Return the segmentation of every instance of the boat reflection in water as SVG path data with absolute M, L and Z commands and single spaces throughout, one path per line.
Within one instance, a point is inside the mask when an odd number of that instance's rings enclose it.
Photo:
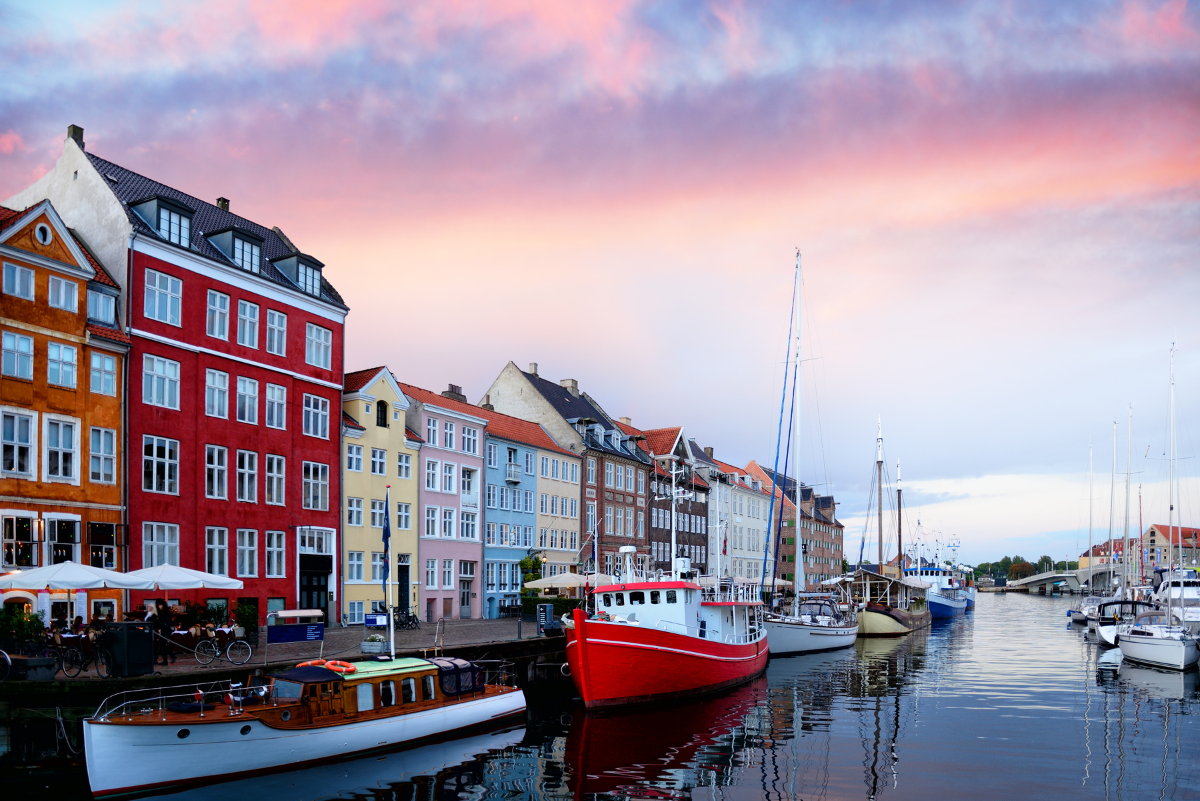
M 454 798 L 481 784 L 488 764 L 509 754 L 525 738 L 525 727 L 519 727 L 380 755 L 283 773 L 262 776 L 149 797 L 172 801 L 312 801 L 350 797 L 383 798 Z

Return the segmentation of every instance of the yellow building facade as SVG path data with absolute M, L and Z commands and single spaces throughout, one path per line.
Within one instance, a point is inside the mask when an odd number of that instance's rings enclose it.
M 390 580 L 393 584 L 393 602 L 399 615 L 416 609 L 418 588 L 417 561 L 418 474 L 420 438 L 404 426 L 409 402 L 386 366 L 346 374 L 344 381 L 342 427 L 343 529 L 341 558 L 343 563 L 342 612 L 343 622 L 349 625 L 363 624 L 366 613 L 386 611 L 386 591 L 383 584 L 384 548 L 382 538 L 385 517 L 390 516 Z

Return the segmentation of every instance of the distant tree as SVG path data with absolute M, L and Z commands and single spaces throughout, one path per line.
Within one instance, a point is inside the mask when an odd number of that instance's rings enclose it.
M 1007 575 L 1014 561 L 1011 557 L 1005 556 L 995 565 L 999 570 L 1002 575 Z
M 1060 561 L 1055 564 L 1055 570 L 1059 571 L 1078 570 L 1078 561 Z
M 842 573 L 846 573 L 850 572 L 850 564 L 846 559 L 842 559 Z
M 1027 562 L 1022 560 L 1013 563 L 1009 569 L 1008 577 L 1013 580 L 1023 579 L 1033 575 L 1037 572 L 1035 566 Z
M 983 575 L 991 574 L 992 564 L 988 562 L 978 564 L 975 568 L 975 575 L 977 578 Z
M 1047 572 L 1053 569 L 1054 561 L 1052 557 L 1048 555 L 1044 555 L 1039 558 L 1037 564 L 1038 572 Z

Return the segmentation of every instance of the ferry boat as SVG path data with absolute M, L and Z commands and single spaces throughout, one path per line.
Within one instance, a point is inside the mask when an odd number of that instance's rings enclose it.
M 765 671 L 768 655 L 762 603 L 756 586 L 723 581 L 704 587 L 694 581 L 681 579 L 677 571 L 657 578 L 637 574 L 632 563 L 636 548 L 624 545 L 619 552 L 625 564 L 620 573 L 623 582 L 595 588 L 595 614 L 579 609 L 563 619 L 567 639 L 566 652 L 571 677 L 588 710 L 692 697 L 745 683 Z
M 335 761 L 379 751 L 414 747 L 470 733 L 508 726 L 524 717 L 525 696 L 515 685 L 507 663 L 473 663 L 458 659 L 385 659 L 352 663 L 315 660 L 275 676 L 254 676 L 246 683 L 210 682 L 167 688 L 120 693 L 105 700 L 94 715 L 83 722 L 86 763 L 91 790 L 96 797 L 137 794 L 292 769 L 297 765 Z

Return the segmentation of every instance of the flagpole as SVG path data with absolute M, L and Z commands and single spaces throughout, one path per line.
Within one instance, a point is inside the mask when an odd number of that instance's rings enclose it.
M 384 526 L 383 542 L 384 546 L 384 578 L 387 590 L 388 628 L 389 653 L 391 659 L 395 660 L 394 621 L 393 585 L 390 568 L 390 516 L 391 512 L 390 501 L 390 484 L 385 491 Z

